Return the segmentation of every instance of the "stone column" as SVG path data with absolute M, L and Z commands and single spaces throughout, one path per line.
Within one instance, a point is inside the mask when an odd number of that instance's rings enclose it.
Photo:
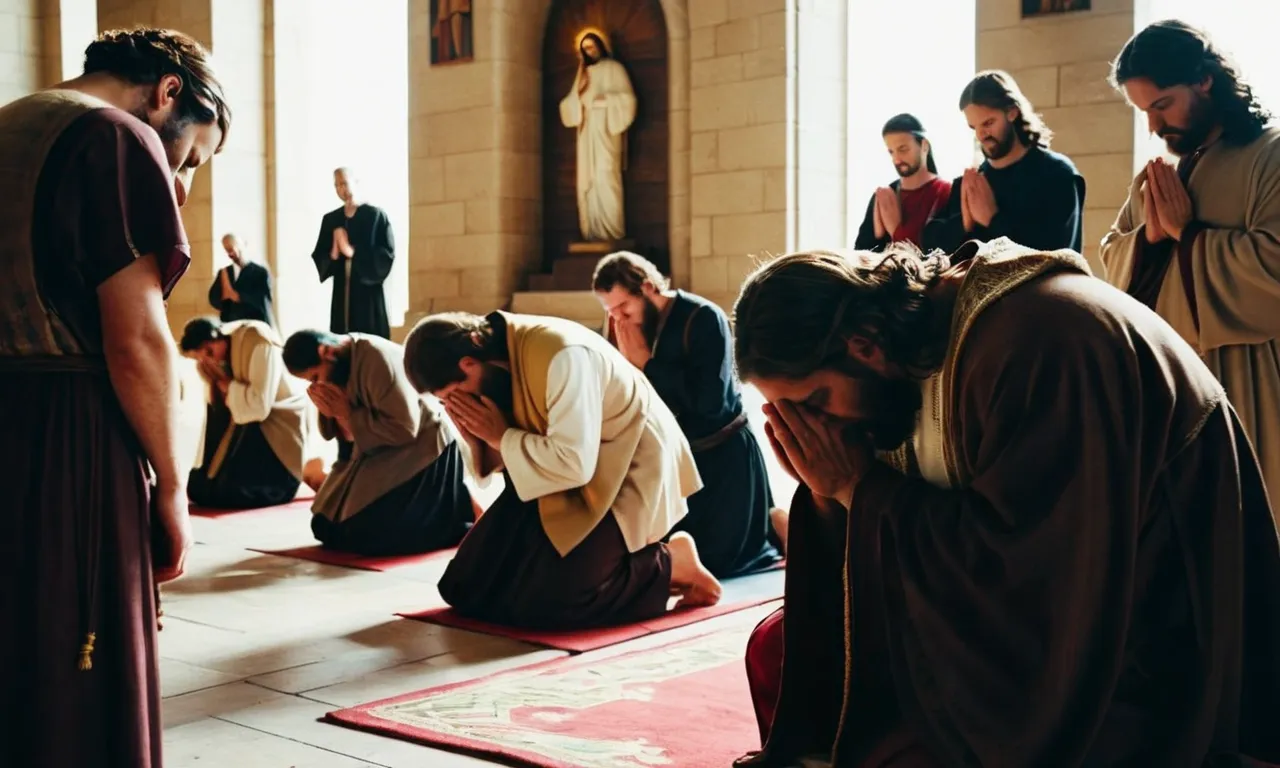
M 40 88 L 45 79 L 42 73 L 46 68 L 43 60 L 45 55 L 41 28 L 46 11 L 41 0 L 0 0 L 0 104 L 7 103 Z
M 182 216 L 192 251 L 192 265 L 169 299 L 169 320 L 176 334 L 191 317 L 211 312 L 206 296 L 211 280 L 226 260 L 219 241 L 226 230 L 244 234 L 262 259 L 273 265 L 266 227 L 271 215 L 267 203 L 266 81 L 266 6 L 271 0 L 98 0 L 98 22 L 101 30 L 145 24 L 176 29 L 194 37 L 212 50 L 217 71 L 231 104 L 234 121 L 226 149 L 209 164 L 198 171 Z
M 728 307 L 734 299 L 741 279 L 757 265 L 757 257 L 784 252 L 793 240 L 788 233 L 790 186 L 788 171 L 791 113 L 789 106 L 788 13 L 785 0 L 708 0 L 689 3 L 691 65 L 690 118 L 691 140 L 691 290 Z
M 977 61 L 979 69 L 1002 68 L 1011 73 L 1055 135 L 1051 148 L 1070 156 L 1086 179 L 1084 238 L 1086 254 L 1092 257 L 1126 197 L 1132 177 L 1134 142 L 1134 112 L 1106 82 L 1111 61 L 1134 31 L 1134 0 L 1093 0 L 1093 10 L 1021 19 L 1020 3 L 1003 0 L 977 0 Z
M 474 61 L 430 66 L 431 19 L 428 0 L 412 0 L 410 7 L 411 207 L 410 245 L 411 277 L 409 323 L 429 312 L 451 310 L 483 312 L 507 305 L 525 275 L 540 263 L 541 105 L 541 25 L 528 22 L 534 14 L 545 19 L 545 8 L 527 11 L 512 3 L 542 6 L 533 0 L 475 3 L 472 18 Z

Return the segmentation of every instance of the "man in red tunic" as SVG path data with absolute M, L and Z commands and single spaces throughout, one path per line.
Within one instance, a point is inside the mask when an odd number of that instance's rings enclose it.
M 886 187 L 878 188 L 870 200 L 854 246 L 861 250 L 881 250 L 893 242 L 907 242 L 920 247 L 925 225 L 948 204 L 952 183 L 938 176 L 933 147 L 926 137 L 924 127 L 914 115 L 904 113 L 891 118 L 881 130 L 884 142 L 899 178 Z
M 193 172 L 221 148 L 231 117 L 204 48 L 187 36 L 162 29 L 106 32 L 86 49 L 84 75 L 0 108 L 0 305 L 0 508 L 0 697 L 0 766 L 158 768 L 161 764 L 161 733 L 155 626 L 154 583 L 180 576 L 191 540 L 183 467 L 177 455 L 177 350 L 166 319 L 164 299 L 188 266 L 190 249 L 177 208 L 185 201 Z
M 800 482 L 789 519 L 786 619 L 758 629 L 754 652 L 772 643 L 783 652 L 771 671 L 775 710 L 762 751 L 738 762 L 761 768 L 790 768 L 809 758 L 837 766 L 1157 766 L 1197 768 L 1280 762 L 1280 657 L 1280 541 L 1255 455 L 1221 386 L 1191 347 L 1147 307 L 1090 275 L 1083 258 L 1071 251 L 1037 252 L 1003 239 L 928 258 L 901 244 L 884 254 L 810 252 L 780 257 L 747 278 L 735 309 L 737 370 L 768 400 L 766 431 L 781 462 Z M 771 626 L 785 631 L 784 642 L 764 637 Z

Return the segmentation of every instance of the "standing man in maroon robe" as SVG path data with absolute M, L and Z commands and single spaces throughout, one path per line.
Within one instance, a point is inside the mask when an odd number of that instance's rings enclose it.
M 158 768 L 162 762 L 153 583 L 178 577 L 192 541 L 187 511 L 186 474 L 177 455 L 178 354 L 166 320 L 164 299 L 188 266 L 190 251 L 178 209 L 186 199 L 194 171 L 221 149 L 231 117 L 204 48 L 188 36 L 166 29 L 106 32 L 86 49 L 84 75 L 0 108 L 0 289 L 0 482 L 5 501 L 0 507 L 0 673 L 0 766 Z
M 854 246 L 862 250 L 881 250 L 893 242 L 908 242 L 920 247 L 925 225 L 947 205 L 951 189 L 951 182 L 938 176 L 933 148 L 925 134 L 924 125 L 913 115 L 904 113 L 892 117 L 882 128 L 883 139 L 899 178 L 887 186 L 878 188 L 870 200 Z
M 734 312 L 739 374 L 766 396 L 767 434 L 780 460 L 800 483 L 790 514 L 785 626 L 777 705 L 763 750 L 738 762 L 750 766 L 793 766 L 809 756 L 836 766 L 1241 766 L 1241 756 L 1280 763 L 1280 657 L 1280 542 L 1256 458 L 1220 383 L 1175 331 L 1145 306 L 1090 274 L 1083 259 L 1072 251 L 1036 252 L 1003 240 L 928 259 L 906 245 L 881 253 L 797 253 L 765 265 L 746 281 Z

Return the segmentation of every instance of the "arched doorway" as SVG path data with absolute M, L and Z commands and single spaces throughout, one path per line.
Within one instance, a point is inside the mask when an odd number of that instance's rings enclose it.
M 543 41 L 542 70 L 544 269 L 551 270 L 555 261 L 566 257 L 569 245 L 581 239 L 578 227 L 575 179 L 576 167 L 576 131 L 560 124 L 559 102 L 572 88 L 579 61 L 576 45 L 578 33 L 588 26 L 604 30 L 610 38 L 613 56 L 626 67 L 638 102 L 636 120 L 627 135 L 627 165 L 623 177 L 628 239 L 635 240 L 635 250 L 654 261 L 663 272 L 670 272 L 670 155 L 668 34 L 660 0 L 637 0 L 625 4 L 603 0 L 555 0 L 550 8 Z M 584 289 L 589 285 L 561 286 Z

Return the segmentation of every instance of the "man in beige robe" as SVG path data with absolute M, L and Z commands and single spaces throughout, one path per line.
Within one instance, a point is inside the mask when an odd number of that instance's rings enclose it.
M 1130 39 L 1115 62 L 1113 80 L 1135 107 L 1147 114 L 1151 131 L 1164 138 L 1170 152 L 1180 158 L 1176 168 L 1161 159 L 1152 160 L 1135 179 L 1127 201 L 1101 247 L 1108 280 L 1155 310 L 1195 348 L 1224 386 L 1255 449 L 1272 497 L 1280 491 L 1280 240 L 1280 129 L 1266 126 L 1269 116 L 1233 67 L 1202 31 L 1172 20 L 1151 25 Z
M 259 321 L 246 320 L 227 323 L 204 317 L 188 321 L 179 344 L 184 356 L 197 361 L 199 372 L 210 388 L 202 448 L 188 481 L 188 494 L 192 502 L 205 507 L 235 509 L 273 506 L 294 499 L 303 475 L 308 417 L 307 401 L 300 386 L 285 373 L 279 338 L 271 327 Z
M 353 444 L 350 458 L 340 458 L 320 487 L 313 508 L 312 532 L 324 546 L 369 556 L 426 552 L 456 546 L 474 522 L 475 509 L 464 481 L 465 468 L 456 433 L 439 405 L 415 392 L 404 375 L 402 347 L 379 337 L 356 333 L 340 336 L 315 329 L 295 332 L 285 344 L 284 361 L 290 373 L 311 383 L 307 393 L 319 411 L 320 434 L 326 439 L 343 439 Z
M 477 478 L 504 471 L 507 486 L 466 539 L 439 584 L 441 595 L 459 612 L 482 620 L 519 626 L 562 629 L 619 624 L 664 614 L 670 594 L 679 593 L 685 605 L 713 604 L 720 598 L 720 585 L 700 561 L 692 537 L 682 532 L 661 540 L 687 512 L 686 498 L 703 486 L 688 443 L 674 417 L 647 379 L 601 336 L 576 323 L 553 318 L 495 312 L 485 317 L 456 312 L 424 318 L 406 338 L 405 368 L 416 389 L 439 396 L 467 440 Z

